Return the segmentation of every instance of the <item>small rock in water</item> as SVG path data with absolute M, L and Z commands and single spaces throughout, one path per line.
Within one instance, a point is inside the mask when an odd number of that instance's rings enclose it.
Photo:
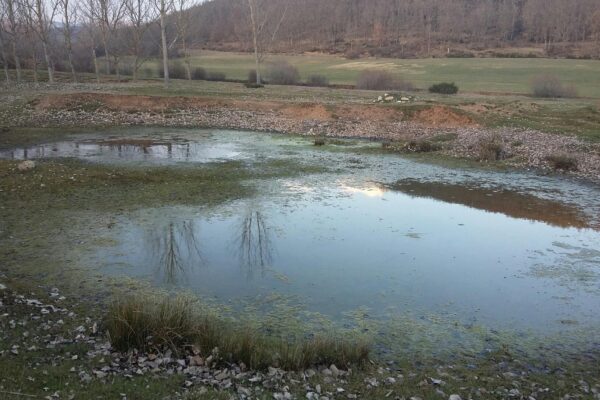
M 451 396 L 450 394 L 449 400 L 462 400 L 460 396 L 456 394 L 452 394 Z
M 6 290 L 7 288 L 5 285 L 0 283 L 0 290 Z
M 28 160 L 27 160 L 18 164 L 17 169 L 21 172 L 25 172 L 34 169 L 36 165 L 34 161 Z

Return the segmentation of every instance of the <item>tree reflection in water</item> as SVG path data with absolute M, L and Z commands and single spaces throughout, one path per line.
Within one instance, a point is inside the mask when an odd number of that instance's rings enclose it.
M 150 255 L 155 263 L 157 263 L 157 272 L 164 274 L 164 282 L 170 284 L 177 283 L 179 275 L 184 275 L 187 271 L 204 264 L 200 243 L 197 226 L 193 221 L 185 221 L 175 222 L 171 221 L 161 228 L 149 232 L 149 239 L 151 251 Z
M 243 267 L 247 269 L 247 274 L 248 278 L 252 278 L 256 269 L 259 268 L 262 276 L 265 272 L 265 268 L 269 266 L 272 261 L 273 249 L 268 225 L 265 216 L 261 211 L 257 211 L 250 207 L 240 221 L 240 226 L 236 238 L 236 243 L 241 265 Z

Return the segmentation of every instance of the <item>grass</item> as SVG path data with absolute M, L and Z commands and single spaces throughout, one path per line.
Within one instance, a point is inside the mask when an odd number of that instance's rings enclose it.
M 552 155 L 547 157 L 547 160 L 553 169 L 563 171 L 577 171 L 578 167 L 577 159 L 565 154 L 558 154 Z
M 310 75 L 318 74 L 327 77 L 332 84 L 354 84 L 361 71 L 371 69 L 388 71 L 413 83 L 419 88 L 424 89 L 440 81 L 455 82 L 463 91 L 478 92 L 517 93 L 522 94 L 529 93 L 531 80 L 541 72 L 560 76 L 565 84 L 571 84 L 578 88 L 580 96 L 600 98 L 600 61 L 594 60 L 541 59 L 497 59 L 491 58 L 457 59 L 448 58 L 440 59 L 377 59 L 373 58 L 350 60 L 336 56 L 311 54 L 289 56 L 273 55 L 268 57 L 268 61 L 284 60 L 298 68 L 302 80 L 306 81 Z M 253 59 L 251 54 L 208 51 L 203 51 L 192 59 L 193 66 L 201 66 L 207 69 L 225 72 L 227 77 L 235 79 L 246 79 L 249 70 L 253 69 Z
M 83 210 L 109 210 L 157 206 L 168 204 L 197 204 L 210 205 L 253 195 L 255 189 L 246 181 L 254 179 L 265 179 L 323 172 L 323 168 L 307 165 L 302 165 L 290 160 L 267 160 L 251 165 L 238 161 L 210 163 L 194 167 L 172 166 L 159 166 L 150 168 L 134 167 L 121 167 L 88 163 L 74 159 L 60 159 L 58 160 L 38 160 L 36 168 L 25 173 L 18 171 L 18 161 L 0 160 L 0 198 L 6 205 L 25 202 L 31 207 L 41 206 L 56 209 L 70 209 L 78 207 Z
M 219 361 L 226 362 L 243 363 L 252 369 L 265 369 L 269 367 L 278 367 L 288 370 L 298 370 L 314 366 L 334 364 L 345 367 L 363 364 L 369 357 L 369 346 L 364 341 L 335 338 L 333 335 L 291 340 L 269 337 L 248 326 L 238 326 L 233 323 L 222 320 L 212 312 L 206 310 L 193 299 L 181 296 L 174 297 L 158 296 L 143 293 L 115 300 L 110 306 L 105 319 L 105 325 L 113 346 L 122 351 L 137 349 L 149 351 L 159 351 L 167 347 L 180 354 L 193 346 L 205 357 L 218 354 Z

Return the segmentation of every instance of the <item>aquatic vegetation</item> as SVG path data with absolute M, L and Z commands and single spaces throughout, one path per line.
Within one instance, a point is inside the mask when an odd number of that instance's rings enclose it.
M 124 352 L 132 349 L 157 350 L 167 347 L 180 353 L 185 351 L 186 347 L 195 346 L 205 356 L 217 354 L 222 361 L 233 362 L 242 362 L 251 368 L 264 368 L 275 366 L 289 370 L 295 370 L 312 366 L 336 364 L 341 366 L 360 365 L 368 359 L 370 350 L 369 344 L 359 339 L 346 339 L 328 335 L 318 336 L 297 340 L 287 340 L 282 338 L 270 337 L 247 325 L 238 325 L 221 319 L 211 311 L 205 308 L 195 299 L 183 296 L 172 297 L 142 293 L 132 296 L 118 298 L 111 303 L 104 321 L 112 345 Z

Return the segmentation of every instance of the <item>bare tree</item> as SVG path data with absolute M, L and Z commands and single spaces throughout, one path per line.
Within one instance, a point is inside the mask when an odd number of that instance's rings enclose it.
M 18 40 L 17 38 L 20 32 L 20 26 L 21 24 L 17 14 L 18 10 L 18 4 L 16 0 L 4 0 L 0 3 L 5 10 L 7 20 L 6 29 L 8 39 L 11 48 L 13 61 L 15 66 L 17 83 L 22 80 L 22 72 L 18 49 Z
M 63 20 L 63 33 L 69 66 L 71 71 L 73 82 L 77 82 L 77 76 L 73 60 L 72 30 L 71 24 L 77 16 L 77 3 L 70 0 L 58 0 L 58 5 L 61 11 Z
M 10 83 L 10 77 L 8 67 L 8 60 L 7 55 L 5 50 L 5 46 L 3 36 L 3 31 L 0 24 L 0 55 L 2 58 L 3 69 L 5 74 L 6 83 Z M 1 14 L 0 17 L 0 22 L 3 18 Z
M 159 19 L 161 36 L 161 44 L 162 56 L 164 75 L 164 84 L 165 88 L 168 88 L 170 83 L 169 74 L 169 67 L 168 63 L 169 57 L 169 47 L 167 43 L 167 17 L 168 13 L 172 10 L 173 4 L 173 0 L 153 0 L 156 10 L 159 15 Z
M 100 83 L 100 70 L 98 61 L 97 48 L 96 35 L 97 21 L 96 16 L 98 15 L 97 8 L 97 0 L 87 0 L 84 4 L 81 5 L 81 11 L 84 22 L 85 33 L 86 39 L 91 50 L 92 59 L 93 61 L 95 74 L 97 83 Z
M 105 65 L 107 74 L 111 74 L 111 63 L 110 58 L 113 57 L 118 80 L 120 78 L 119 63 L 120 59 L 116 50 L 113 54 L 113 48 L 111 47 L 114 36 L 125 13 L 125 2 L 122 0 L 96 0 L 97 2 L 94 8 L 95 16 L 100 29 L 105 55 Z
M 57 3 L 51 2 L 47 2 L 43 0 L 25 0 L 26 9 L 30 10 L 32 17 L 32 26 L 42 46 L 43 51 L 48 73 L 48 79 L 50 83 L 54 83 L 54 69 L 50 50 L 50 33 L 53 26 L 53 22 L 57 9 Z
M 144 37 L 150 26 L 149 21 L 154 18 L 153 11 L 154 9 L 147 0 L 126 0 L 125 4 L 126 10 L 126 19 L 131 30 L 130 43 L 130 53 L 134 56 L 133 67 L 133 81 L 137 80 L 138 76 L 138 72 L 140 68 L 147 59 L 143 57 Z
M 270 14 L 259 0 L 247 0 L 250 13 L 250 19 L 252 34 L 256 71 L 256 84 L 262 83 L 260 67 L 264 59 L 266 53 L 270 50 L 273 43 L 282 24 L 286 17 L 289 4 L 286 2 L 279 18 L 273 28 L 272 32 L 268 32 L 269 23 L 274 21 Z
M 177 31 L 177 35 L 181 43 L 181 48 L 184 58 L 184 63 L 186 70 L 186 76 L 188 80 L 192 80 L 191 71 L 191 61 L 188 46 L 188 32 L 190 21 L 190 14 L 187 10 L 194 4 L 194 0 L 175 0 L 177 16 L 176 21 Z

